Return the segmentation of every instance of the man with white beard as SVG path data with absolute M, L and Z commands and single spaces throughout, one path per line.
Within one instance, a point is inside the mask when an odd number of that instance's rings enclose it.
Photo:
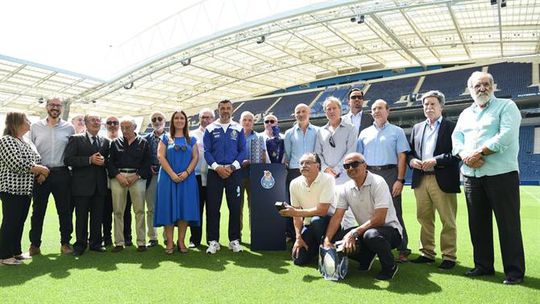
M 473 72 L 467 82 L 474 103 L 461 113 L 452 136 L 453 154 L 459 156 L 463 162 L 461 169 L 464 179 L 464 187 L 467 204 L 470 232 L 474 255 L 474 268 L 466 272 L 466 276 L 473 277 L 494 275 L 494 255 L 492 225 L 492 212 L 496 217 L 505 277 L 504 284 L 519 284 L 523 282 L 525 270 L 524 252 L 520 224 L 520 206 L 518 162 L 519 140 L 519 131 L 521 116 L 519 109 L 512 100 L 496 98 L 494 94 L 494 81 L 492 75 L 484 72 Z

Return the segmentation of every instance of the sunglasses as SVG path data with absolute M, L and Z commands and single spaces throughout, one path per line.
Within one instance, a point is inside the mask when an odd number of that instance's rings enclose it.
M 366 162 L 364 161 L 355 161 L 345 164 L 343 164 L 343 168 L 347 170 L 351 169 L 352 168 L 356 168 L 360 165 Z
M 362 95 L 353 95 L 348 98 L 355 100 L 354 99 L 362 100 L 364 99 Z
M 180 145 L 176 144 L 174 145 L 174 149 L 175 151 L 179 151 L 182 150 L 180 151 L 185 152 L 187 150 L 187 146 L 185 145 Z
M 163 122 L 163 118 L 158 116 L 159 117 L 154 117 L 150 120 L 154 123 L 157 121 L 161 122 L 162 120 Z
M 269 119 L 271 120 L 265 120 L 264 123 L 267 124 L 273 124 L 277 121 L 273 120 Z
M 109 125 L 119 125 L 119 122 L 117 121 L 107 121 L 106 124 Z
M 329 138 L 329 143 L 332 148 L 335 148 L 336 146 L 335 141 L 333 137 L 333 136 L 332 134 Z

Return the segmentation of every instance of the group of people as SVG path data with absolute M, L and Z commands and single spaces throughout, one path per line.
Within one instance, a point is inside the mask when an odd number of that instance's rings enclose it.
M 202 237 L 203 209 L 206 213 L 206 253 L 213 254 L 220 250 L 220 210 L 224 190 L 228 209 L 228 248 L 234 252 L 242 251 L 241 243 L 244 199 L 251 205 L 249 166 L 253 163 L 277 162 L 286 164 L 289 203 L 279 214 L 291 219 L 287 235 L 293 240 L 292 253 L 294 265 L 306 265 L 314 260 L 320 246 L 331 247 L 337 243 L 343 252 L 358 261 L 360 271 L 369 271 L 377 256 L 381 264 L 381 270 L 376 279 L 391 280 L 398 270 L 398 263 L 406 262 L 411 252 L 403 216 L 401 195 L 404 185 L 407 166 L 412 170 L 412 181 L 417 207 L 417 219 L 420 225 L 420 256 L 410 262 L 432 264 L 435 260 L 435 213 L 439 214 L 442 225 L 440 243 L 442 260 L 437 268 L 450 269 L 456 265 L 456 229 L 457 195 L 460 191 L 460 162 L 469 218 L 469 226 L 474 253 L 474 268 L 467 272 L 467 276 L 494 275 L 492 212 L 498 223 L 506 284 L 522 283 L 525 270 L 519 211 L 518 139 L 521 116 L 514 101 L 494 97 L 494 80 L 489 73 L 474 72 L 467 82 L 474 103 L 462 112 L 456 124 L 442 116 L 445 95 L 438 91 L 428 91 L 421 99 L 426 120 L 415 125 L 408 140 L 404 130 L 388 121 L 389 105 L 382 99 L 372 102 L 370 115 L 362 111 L 365 104 L 363 90 L 353 89 L 348 93 L 349 113 L 342 115 L 340 99 L 328 97 L 322 106 L 329 122 L 320 128 L 310 123 L 310 107 L 299 103 L 293 112 L 297 123 L 283 134 L 279 133 L 278 118 L 271 114 L 264 117 L 265 132 L 259 134 L 253 131 L 254 113 L 241 112 L 239 123 L 232 120 L 233 107 L 230 100 L 218 102 L 219 119 L 215 119 L 213 110 L 205 108 L 199 112 L 199 127 L 190 133 L 186 113 L 178 110 L 171 115 L 169 133 L 164 132 L 165 116 L 159 111 L 151 115 L 153 131 L 144 136 L 136 135 L 136 122 L 130 117 L 106 119 L 107 138 L 98 134 L 102 122 L 99 116 L 90 113 L 83 117 L 85 128 L 77 135 L 73 125 L 61 119 L 62 101 L 54 97 L 46 102 L 48 117 L 31 125 L 24 113 L 12 112 L 6 115 L 6 128 L 0 144 L 0 193 L 2 201 L 3 218 L 0 230 L 0 258 L 3 264 L 16 265 L 40 252 L 43 221 L 50 192 L 54 197 L 60 222 L 61 252 L 82 255 L 86 249 L 102 252 L 111 244 L 111 214 L 114 220 L 114 252 L 119 252 L 130 243 L 130 204 L 135 214 L 136 240 L 138 252 L 158 244 L 156 227 L 164 226 L 165 252 L 171 254 L 176 250 L 182 253 L 200 245 Z M 29 210 L 33 197 L 29 253 L 23 253 L 20 246 L 24 223 Z M 75 209 L 76 242 L 71 248 L 72 220 L 72 205 Z M 31 144 L 24 141 L 23 136 L 29 129 Z M 179 228 L 176 246 L 173 238 L 175 225 Z M 189 226 L 191 237 L 187 246 L 184 239 Z M 397 258 L 392 253 L 392 249 L 397 249 Z

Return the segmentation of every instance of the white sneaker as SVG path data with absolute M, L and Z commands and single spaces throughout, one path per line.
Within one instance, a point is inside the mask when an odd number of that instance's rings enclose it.
M 242 252 L 243 250 L 239 242 L 239 240 L 234 240 L 230 242 L 228 248 L 229 246 L 229 249 L 236 253 L 237 252 Z
M 9 265 L 11 266 L 18 265 L 22 264 L 22 262 L 13 257 L 12 258 L 4 259 L 0 262 L 4 265 Z
M 216 241 L 210 241 L 208 247 L 206 251 L 207 254 L 214 254 L 218 251 L 220 250 L 220 244 Z

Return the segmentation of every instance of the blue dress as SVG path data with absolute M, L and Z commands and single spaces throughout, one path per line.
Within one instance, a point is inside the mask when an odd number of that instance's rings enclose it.
M 200 219 L 199 200 L 198 185 L 194 171 L 191 172 L 187 179 L 179 183 L 174 183 L 165 170 L 161 166 L 158 176 L 155 207 L 154 222 L 155 227 L 170 225 L 176 225 L 177 220 L 188 221 L 191 226 L 200 226 Z M 167 160 L 173 171 L 178 173 L 186 170 L 192 158 L 192 149 L 197 147 L 195 138 L 191 136 L 191 143 L 188 145 L 184 137 L 178 137 L 174 139 L 174 143 L 169 144 L 169 138 L 167 134 L 163 134 L 161 140 L 163 144 L 167 147 L 166 156 Z

